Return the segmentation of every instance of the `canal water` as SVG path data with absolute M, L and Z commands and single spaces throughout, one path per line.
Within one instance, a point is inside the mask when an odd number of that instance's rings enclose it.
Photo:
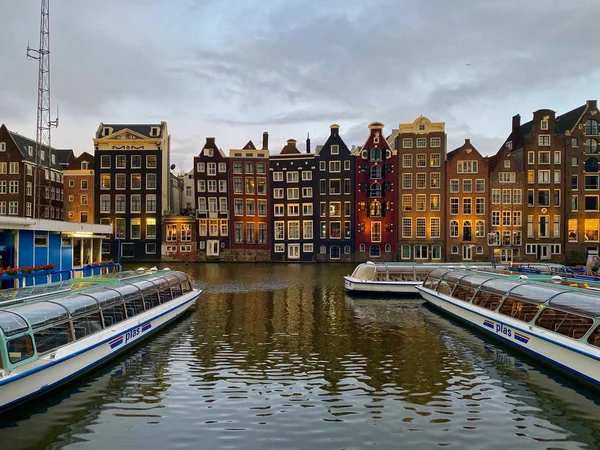
M 296 449 L 427 448 L 512 449 L 600 448 L 600 393 L 585 390 L 577 383 L 504 348 L 423 305 L 418 298 L 410 300 L 353 299 L 345 295 L 342 277 L 354 268 L 346 265 L 284 264 L 274 265 L 226 264 L 169 265 L 185 271 L 205 289 L 195 311 L 118 360 L 45 399 L 0 417 L 0 449 L 49 449 Z

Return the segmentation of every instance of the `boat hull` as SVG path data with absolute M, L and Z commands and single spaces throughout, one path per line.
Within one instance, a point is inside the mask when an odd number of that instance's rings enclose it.
M 405 295 L 418 294 L 416 286 L 421 285 L 423 281 L 377 281 L 363 280 L 349 276 L 344 276 L 344 284 L 346 291 L 353 293 L 370 293 L 393 294 Z
M 35 361 L 6 373 L 0 379 L 0 412 L 43 394 L 79 376 L 127 350 L 178 318 L 193 305 L 201 292 L 194 290 L 164 304 L 58 349 L 55 353 L 42 356 Z
M 526 353 L 538 358 L 571 374 L 582 378 L 600 389 L 600 351 L 584 344 L 548 331 L 539 327 L 529 325 L 511 318 L 459 300 L 443 295 L 422 287 L 417 287 L 418 291 L 427 302 L 456 318 L 473 326 L 484 333 L 492 336 Z

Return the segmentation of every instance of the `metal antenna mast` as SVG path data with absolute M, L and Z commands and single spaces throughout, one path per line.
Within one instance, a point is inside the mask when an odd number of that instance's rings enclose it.
M 42 198 L 41 194 L 43 177 L 44 172 L 40 167 L 43 163 L 41 157 L 41 152 L 47 149 L 48 164 L 49 170 L 52 166 L 51 143 L 51 127 L 58 127 L 58 117 L 54 120 L 50 120 L 50 45 L 49 22 L 49 0 L 41 0 L 40 44 L 38 49 L 32 49 L 28 43 L 26 55 L 28 59 L 33 59 L 38 60 L 39 66 L 38 72 L 37 117 L 36 144 L 34 157 L 35 161 L 34 176 L 34 190 L 33 213 L 34 217 L 43 217 L 47 211 L 41 205 Z

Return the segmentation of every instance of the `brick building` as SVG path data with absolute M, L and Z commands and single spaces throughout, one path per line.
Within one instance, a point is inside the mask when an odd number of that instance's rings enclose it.
M 94 156 L 86 152 L 84 152 L 68 165 L 68 169 L 64 169 L 64 199 L 65 221 L 74 222 L 91 223 L 95 223 L 94 209 L 95 205 L 94 176 Z
M 371 259 L 375 261 L 396 261 L 397 236 L 395 203 L 397 199 L 396 179 L 397 151 L 390 148 L 383 134 L 384 125 L 378 122 L 374 122 L 369 125 L 369 135 L 365 143 L 356 153 L 355 186 L 356 218 L 355 241 L 356 261 L 363 261 Z
M 353 262 L 354 237 L 355 193 L 354 179 L 356 158 L 351 153 L 339 134 L 339 125 L 333 124 L 330 128 L 330 136 L 317 153 L 318 170 L 314 171 L 319 186 L 314 203 L 303 199 L 302 208 L 303 218 L 319 220 L 316 252 L 316 260 L 320 262 L 340 261 Z
M 271 247 L 271 217 L 269 205 L 270 194 L 268 133 L 263 133 L 263 145 L 261 149 L 257 149 L 251 140 L 241 149 L 230 149 L 230 163 L 232 172 L 229 178 L 230 206 L 230 216 L 233 224 L 231 245 L 232 257 L 237 260 L 254 261 L 270 261 Z
M 296 140 L 290 139 L 278 155 L 271 155 L 270 161 L 272 206 L 273 210 L 272 222 L 273 226 L 272 257 L 273 261 L 312 261 L 315 256 L 315 231 L 314 214 L 314 202 L 316 161 L 314 153 L 310 153 L 310 140 L 307 139 L 306 153 L 301 153 L 296 144 Z M 304 204 L 313 206 L 311 212 L 305 209 Z
M 163 240 L 161 243 L 161 260 L 166 261 L 194 261 L 196 257 L 197 243 L 197 222 L 194 216 L 179 216 L 174 215 L 163 217 L 161 222 Z
M 445 167 L 446 159 L 446 135 L 444 122 L 431 122 L 428 118 L 421 116 L 411 123 L 400 124 L 395 139 L 395 147 L 398 153 L 398 162 L 399 166 L 397 184 L 398 188 L 397 211 L 399 260 L 407 261 L 438 262 L 442 260 L 445 250 L 445 237 L 443 232 L 446 228 L 446 203 L 445 199 L 446 189 Z
M 198 243 L 197 260 L 205 260 L 227 258 L 230 250 L 230 239 L 229 194 L 228 189 L 230 168 L 228 159 L 223 152 L 216 144 L 214 137 L 207 137 L 206 142 L 199 155 L 194 158 L 194 178 L 196 187 L 195 191 L 198 223 Z
M 448 153 L 446 165 L 446 187 L 448 202 L 446 220 L 448 227 L 445 233 L 446 243 L 446 261 L 492 261 L 487 242 L 488 224 L 486 211 L 488 211 L 488 162 L 471 143 L 469 139 L 465 139 L 465 143 L 460 147 Z

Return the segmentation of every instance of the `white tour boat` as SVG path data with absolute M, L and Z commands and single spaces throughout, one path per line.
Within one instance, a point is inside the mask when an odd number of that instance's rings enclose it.
M 453 268 L 457 265 L 442 263 L 438 264 L 398 263 L 375 263 L 368 261 L 357 266 L 351 275 L 344 276 L 344 282 L 346 291 L 354 293 L 387 294 L 398 294 L 402 295 L 413 294 L 418 294 L 416 286 L 422 284 L 429 272 L 440 267 L 446 267 Z M 486 270 L 492 270 L 492 266 L 488 264 L 484 265 L 483 264 L 468 266 L 473 269 Z
M 416 287 L 426 301 L 447 313 L 534 356 L 542 359 L 568 372 L 576 375 L 600 387 L 600 297 L 592 292 L 582 289 L 499 276 L 495 274 L 459 270 L 437 269 L 430 272 L 423 285 Z
M 181 315 L 194 304 L 201 291 L 193 288 L 187 276 L 181 272 L 165 270 L 152 271 L 123 272 L 21 289 L 0 291 L 0 410 L 13 406 L 44 393 L 76 377 L 115 356 L 149 336 Z

